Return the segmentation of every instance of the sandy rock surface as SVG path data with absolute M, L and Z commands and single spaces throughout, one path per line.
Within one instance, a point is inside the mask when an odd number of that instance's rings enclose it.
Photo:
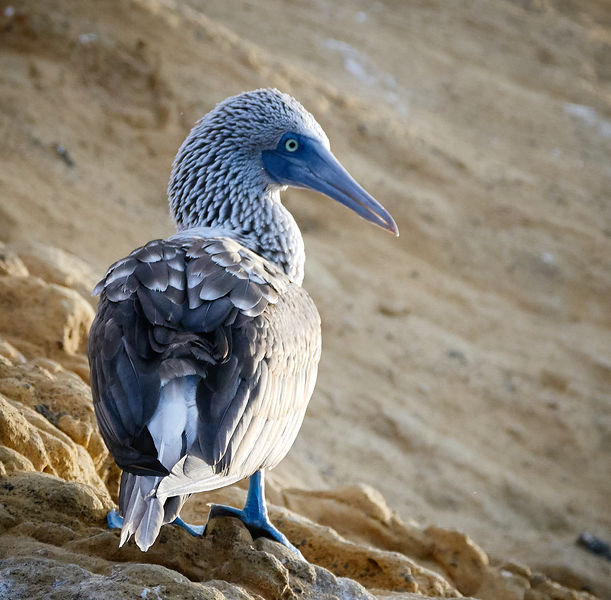
M 266 2 L 265 12 L 247 0 L 148 0 L 79 2 L 57 1 L 0 4 L 0 336 L 0 570 L 0 597 L 104 597 L 109 585 L 125 598 L 350 597 L 404 598 L 470 596 L 476 598 L 534 600 L 571 598 L 611 597 L 611 563 L 574 543 L 584 530 L 610 541 L 611 357 L 611 21 L 606 3 L 593 0 L 413 2 Z M 324 346 L 318 384 L 300 436 L 288 457 L 269 477 L 273 516 L 316 568 L 292 562 L 273 544 L 255 539 L 232 520 L 220 520 L 202 541 L 170 526 L 149 554 L 116 547 L 117 534 L 104 529 L 103 515 L 116 499 L 118 472 L 103 445 L 94 422 L 84 347 L 95 304 L 88 292 L 110 263 L 146 241 L 171 234 L 165 189 L 173 155 L 193 122 L 228 94 L 273 85 L 296 95 L 321 121 L 341 162 L 394 214 L 402 234 L 395 240 L 317 195 L 290 189 L 284 198 L 304 231 L 308 259 L 305 284 L 322 313 Z M 209 500 L 239 502 L 244 491 L 239 486 L 190 501 L 187 517 L 201 523 Z

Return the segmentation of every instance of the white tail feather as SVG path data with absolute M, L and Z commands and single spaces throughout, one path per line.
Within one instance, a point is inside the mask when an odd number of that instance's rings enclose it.
M 155 496 L 151 496 L 144 501 L 147 503 L 146 510 L 135 532 L 135 542 L 142 551 L 147 551 L 149 547 L 153 544 L 159 533 L 161 527 L 164 523 L 164 503 Z
M 148 425 L 149 430 L 156 447 L 159 461 L 170 470 L 181 457 L 183 449 L 183 434 L 186 435 L 187 448 L 194 441 L 197 416 L 195 397 L 197 378 L 190 376 L 172 380 L 162 387 L 158 407 Z M 136 543 L 143 552 L 153 544 L 163 524 L 174 519 L 186 498 L 173 503 L 169 507 L 165 506 L 168 494 L 157 494 L 158 487 L 164 478 L 159 476 L 140 476 L 124 472 L 121 484 L 120 507 L 124 519 L 120 542 L 120 546 L 124 545 L 134 533 Z
M 163 523 L 164 511 L 164 502 L 155 495 L 157 487 L 161 478 L 150 476 L 140 476 L 129 474 L 128 477 L 133 478 L 133 487 L 124 510 L 122 531 L 119 546 L 123 546 L 135 532 L 135 541 L 141 550 L 145 551 L 151 546 L 158 534 Z

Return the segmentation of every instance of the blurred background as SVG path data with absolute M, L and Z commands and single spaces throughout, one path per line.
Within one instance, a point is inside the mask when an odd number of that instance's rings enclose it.
M 224 97 L 249 89 L 272 86 L 293 94 L 312 112 L 328 134 L 336 157 L 394 215 L 402 235 L 396 240 L 333 203 L 308 191 L 288 190 L 283 197 L 304 232 L 307 256 L 305 285 L 322 313 L 324 346 L 318 384 L 300 435 L 288 458 L 271 474 L 272 487 L 324 488 L 364 482 L 378 489 L 402 518 L 467 531 L 488 553 L 528 564 L 570 585 L 611 594 L 611 563 L 578 547 L 574 541 L 584 530 L 611 539 L 611 4 L 606 0 L 307 1 L 199 0 L 0 2 L 0 240 L 15 246 L 38 241 L 80 256 L 100 278 L 110 263 L 151 239 L 172 234 L 165 190 L 174 154 L 193 123 Z

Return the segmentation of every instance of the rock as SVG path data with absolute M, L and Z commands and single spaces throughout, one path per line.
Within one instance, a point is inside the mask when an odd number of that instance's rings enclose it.
M 248 600 L 252 597 L 236 586 L 226 584 L 222 586 L 222 591 L 214 586 L 191 582 L 175 572 L 157 565 L 120 565 L 105 569 L 103 573 L 95 573 L 75 564 L 66 564 L 62 561 L 49 558 L 33 558 L 25 563 L 20 559 L 8 558 L 0 562 L 0 577 L 3 581 L 2 590 L 7 598 L 32 597 L 47 597 L 49 590 L 53 590 L 53 598 L 57 600 L 71 600 L 75 598 L 85 598 L 93 600 L 107 600 L 111 589 L 113 600 L 119 600 L 171 598 L 177 600 Z
M 369 544 L 385 550 L 397 551 L 413 557 L 424 558 L 430 554 L 431 543 L 421 529 L 414 523 L 402 521 L 389 507 L 381 494 L 370 486 L 359 485 L 320 491 L 313 491 L 294 489 L 288 489 L 281 492 L 284 505 L 293 511 L 306 516 L 314 522 L 334 528 L 338 533 L 352 541 Z
M 29 273 L 27 267 L 21 258 L 11 249 L 7 246 L 4 242 L 0 241 L 0 276 L 8 275 L 26 277 Z
M 0 364 L 0 393 L 36 411 L 71 438 L 74 442 L 86 448 L 96 465 L 103 462 L 108 454 L 98 429 L 93 409 L 90 387 L 73 372 L 63 368 L 61 364 L 50 359 L 37 358 L 31 361 L 7 362 Z
M 419 565 L 402 554 L 378 549 L 371 546 L 354 543 L 343 538 L 329 527 L 319 525 L 285 510 L 278 509 L 277 513 L 273 510 L 272 515 L 277 525 L 300 550 L 309 561 L 324 566 L 336 574 L 354 579 L 369 588 L 379 588 L 407 592 L 417 592 L 423 595 L 457 595 L 457 590 L 440 575 Z
M 534 574 L 530 581 L 530 589 L 527 590 L 524 596 L 524 600 L 595 600 L 596 597 L 585 591 L 578 591 L 567 588 L 553 581 L 542 574 Z
M 423 600 L 424 597 L 418 594 L 398 592 L 390 592 L 386 590 L 374 590 L 376 599 L 379 600 Z M 461 596 L 459 597 L 443 597 L 444 600 L 465 600 L 465 597 Z M 426 600 L 441 600 L 442 597 L 436 596 L 428 596 Z
M 12 474 L 0 479 L 0 503 L 20 523 L 24 522 L 61 524 L 71 528 L 81 528 L 93 522 L 102 524 L 109 509 L 113 506 L 108 494 L 84 483 L 64 481 L 55 476 L 35 472 Z
M 0 364 L 10 365 L 17 362 L 23 363 L 27 361 L 24 356 L 13 346 L 6 341 L 7 340 L 0 339 L 0 360 Z
M 93 308 L 76 291 L 54 284 L 49 284 L 37 278 L 8 275 L 0 277 L 0 331 L 5 339 L 26 356 L 64 357 L 84 352 L 89 328 L 94 316 Z
M 35 467 L 29 459 L 12 448 L 6 446 L 0 445 L 0 475 L 3 476 L 11 472 L 20 471 L 36 471 Z
M 12 458 L 3 464 L 4 473 L 16 470 L 29 470 L 30 464 L 35 470 L 60 476 L 68 480 L 85 482 L 102 492 L 107 493 L 105 485 L 97 473 L 93 459 L 84 446 L 77 443 L 50 422 L 41 414 L 17 401 L 8 399 L 0 394 L 0 448 L 4 447 L 2 455 Z
M 114 582 L 119 572 L 125 574 L 119 581 L 130 584 L 117 593 L 133 593 L 133 584 L 152 589 L 162 586 L 169 593 L 168 583 L 179 584 L 175 593 L 192 593 L 191 597 L 214 598 L 252 598 L 261 597 L 277 600 L 292 597 L 321 600 L 348 597 L 358 600 L 373 600 L 373 596 L 356 582 L 336 576 L 322 568 L 298 559 L 285 547 L 265 539 L 253 540 L 248 531 L 239 520 L 231 518 L 212 519 L 203 539 L 195 538 L 176 526 L 165 527 L 159 540 L 148 553 L 142 553 L 132 541 L 123 548 L 118 548 L 118 532 L 107 530 L 104 517 L 111 506 L 108 497 L 83 484 L 66 482 L 40 473 L 29 473 L 0 479 L 0 505 L 5 507 L 0 519 L 4 529 L 0 546 L 0 568 L 10 591 L 27 590 L 29 595 L 61 587 L 67 598 L 76 591 L 91 590 L 95 593 Z M 58 567 L 68 562 L 64 577 Z M 190 581 L 208 582 L 205 586 Z M 217 585 L 216 580 L 229 582 Z M 37 573 L 44 567 L 44 574 Z
M 97 300 L 91 296 L 92 291 L 100 277 L 96 275 L 90 265 L 75 255 L 58 248 L 39 243 L 19 243 L 14 246 L 17 250 L 19 259 L 24 265 L 27 272 L 47 282 L 73 289 L 79 293 L 83 298 L 93 305 L 97 304 Z
M 503 569 L 489 569 L 478 582 L 477 597 L 483 600 L 524 600 L 527 592 L 530 588 L 530 584 L 528 579 L 522 576 Z
M 409 591 L 427 595 L 457 595 L 458 591 L 439 574 L 402 554 L 372 546 L 372 542 L 387 538 L 394 540 L 390 545 L 400 546 L 400 527 L 394 539 L 387 533 L 385 537 L 380 535 L 380 517 L 394 518 L 378 492 L 366 486 L 325 491 L 286 490 L 281 495 L 292 506 L 309 507 L 304 512 L 310 515 L 325 515 L 324 521 L 335 519 L 336 528 L 355 540 L 342 537 L 335 529 L 317 523 L 292 510 L 272 505 L 268 506 L 272 520 L 311 563 L 321 565 L 337 575 L 354 579 L 368 588 Z M 234 487 L 220 490 L 197 497 L 189 501 L 184 511 L 186 520 L 201 522 L 207 518 L 207 509 L 204 503 L 242 505 L 245 498 L 245 492 Z M 409 530 L 403 546 L 413 545 L 414 530 Z M 362 511 L 364 507 L 374 516 L 368 518 Z M 372 532 L 372 538 L 367 537 L 367 532 Z
M 456 531 L 450 531 L 431 526 L 426 529 L 425 533 L 432 542 L 431 553 L 436 562 L 440 564 L 455 583 L 460 592 L 466 595 L 474 595 L 479 589 L 488 570 L 489 562 L 487 555 L 466 535 Z

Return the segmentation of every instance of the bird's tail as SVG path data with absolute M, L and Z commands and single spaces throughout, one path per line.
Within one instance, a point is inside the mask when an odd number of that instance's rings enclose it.
M 172 521 L 177 517 L 181 507 L 187 497 L 176 496 L 165 499 L 158 498 L 156 493 L 161 477 L 135 475 L 124 471 L 122 475 L 119 502 L 120 513 L 123 517 L 123 524 L 119 546 L 123 546 L 134 533 L 136 545 L 143 551 L 147 551 L 158 535 L 162 525 Z

